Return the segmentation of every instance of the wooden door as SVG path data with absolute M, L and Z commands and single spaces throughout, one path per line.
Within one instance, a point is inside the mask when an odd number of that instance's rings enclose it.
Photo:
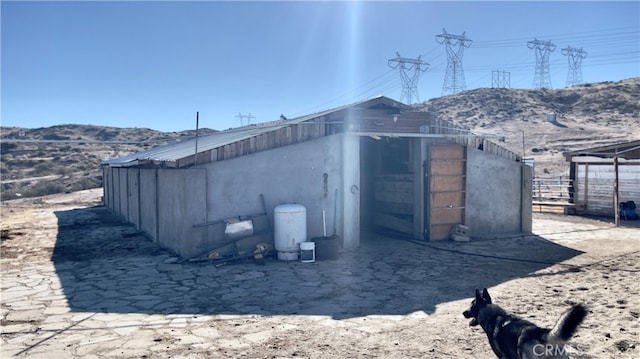
M 430 145 L 429 154 L 426 166 L 427 172 L 425 187 L 425 211 L 427 219 L 425 227 L 426 232 L 425 239 L 432 240 L 444 240 L 449 238 L 451 228 L 456 224 L 463 224 L 465 219 L 466 162 L 466 154 L 465 147 L 453 144 L 447 145 Z

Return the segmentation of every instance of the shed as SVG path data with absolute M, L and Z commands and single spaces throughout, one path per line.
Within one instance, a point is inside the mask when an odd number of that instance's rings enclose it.
M 608 216 L 614 216 L 619 203 L 630 201 L 640 204 L 640 140 L 634 140 L 600 146 L 562 153 L 570 165 L 570 176 L 571 184 L 569 190 L 570 195 L 578 213 Z
M 217 224 L 244 215 L 266 213 L 266 225 L 273 225 L 273 208 L 286 203 L 302 204 L 306 208 L 308 238 L 323 236 L 325 230 L 340 237 L 343 252 L 356 249 L 367 232 L 384 230 L 423 240 L 445 240 L 456 223 L 468 226 L 472 237 L 531 232 L 531 171 L 516 154 L 443 120 L 386 97 L 378 97 L 301 117 L 245 126 L 162 146 L 103 162 L 104 201 L 106 206 L 162 245 L 187 258 L 217 245 L 223 240 L 224 232 Z

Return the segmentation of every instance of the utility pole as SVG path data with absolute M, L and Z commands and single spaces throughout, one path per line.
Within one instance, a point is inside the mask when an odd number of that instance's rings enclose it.
M 402 84 L 401 102 L 404 98 L 406 104 L 410 105 L 419 102 L 417 85 L 420 73 L 426 71 L 429 65 L 429 64 L 421 60 L 421 55 L 416 59 L 402 58 L 398 52 L 396 52 L 397 57 L 388 60 L 388 66 L 394 69 L 398 68 L 400 73 Z
M 492 71 L 492 88 L 510 88 L 510 72 L 497 70 L 493 70 L 495 71 Z
M 529 49 L 535 49 L 536 57 L 535 73 L 534 77 L 533 86 L 535 88 L 551 88 L 551 83 L 549 65 L 549 54 L 555 50 L 556 46 L 549 41 L 543 41 L 535 39 L 528 42 L 527 45 Z
M 466 89 L 464 73 L 462 63 L 464 48 L 468 48 L 473 41 L 466 37 L 465 32 L 461 35 L 455 35 L 447 33 L 445 29 L 443 29 L 443 34 L 436 35 L 436 42 L 446 45 L 447 61 L 447 65 L 442 93 L 444 95 L 455 94 Z
M 195 146 L 194 165 L 198 166 L 197 165 L 198 159 L 198 145 L 199 125 L 199 112 L 196 112 L 196 129 L 195 142 Z
M 243 115 L 240 113 L 234 117 L 240 121 L 240 126 L 250 125 L 251 124 L 251 120 L 256 117 L 253 117 L 250 112 L 249 115 Z
M 566 87 L 583 84 L 582 73 L 581 69 L 582 59 L 586 58 L 587 54 L 582 48 L 578 49 L 576 48 L 568 47 L 561 50 L 562 55 L 568 56 L 569 67 L 567 76 Z

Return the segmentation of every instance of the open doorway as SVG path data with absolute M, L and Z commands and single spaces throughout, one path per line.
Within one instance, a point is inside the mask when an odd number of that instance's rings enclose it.
M 361 138 L 360 146 L 361 186 L 360 203 L 361 229 L 363 233 L 372 232 L 398 235 L 427 240 L 439 240 L 448 239 L 453 225 L 465 223 L 466 156 L 465 147 L 439 140 L 433 141 L 424 141 L 419 138 L 395 138 L 371 136 Z
M 401 234 L 412 236 L 414 229 L 413 219 L 414 215 L 414 173 L 412 157 L 413 153 L 412 138 L 396 138 L 372 136 L 361 137 L 360 147 L 361 185 L 360 209 L 361 219 L 361 231 L 366 232 L 397 232 Z

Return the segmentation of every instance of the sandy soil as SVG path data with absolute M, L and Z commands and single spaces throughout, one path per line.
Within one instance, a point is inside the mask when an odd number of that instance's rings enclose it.
M 473 258 L 466 258 L 467 267 L 450 266 L 446 263 L 439 263 L 436 277 L 418 273 L 418 269 L 428 272 L 429 268 L 393 267 L 396 273 L 414 280 L 414 286 L 434 287 L 469 292 L 467 298 L 438 302 L 432 310 L 417 310 L 403 315 L 352 315 L 345 318 L 335 318 L 312 315 L 233 315 L 224 320 L 211 321 L 211 325 L 227 339 L 215 341 L 217 352 L 200 351 L 186 340 L 173 339 L 170 350 L 167 342 L 153 357 L 203 358 L 208 357 L 281 358 L 493 358 L 484 333 L 477 327 L 471 328 L 461 314 L 471 302 L 473 283 L 460 283 L 460 278 L 503 278 L 502 273 L 511 267 L 498 259 L 475 266 Z M 638 358 L 640 354 L 640 229 L 629 226 L 617 228 L 608 222 L 574 216 L 534 213 L 534 232 L 538 237 L 569 250 L 579 251 L 579 255 L 497 283 L 489 288 L 495 303 L 542 326 L 551 326 L 563 311 L 574 303 L 585 303 L 589 309 L 589 315 L 571 342 L 573 358 Z M 45 221 L 33 221 L 57 211 L 100 204 L 101 190 L 91 190 L 67 194 L 11 201 L 2 205 L 2 265 L 4 270 L 21 266 L 21 259 L 28 257 L 30 262 L 50 262 L 55 240 L 46 247 L 44 239 L 39 242 L 33 238 L 55 238 L 58 228 Z M 465 250 L 499 256 L 503 247 L 514 247 L 503 240 L 469 242 Z M 257 332 L 270 339 L 251 345 L 240 345 L 245 338 L 256 338 Z M 19 344 L 19 337 L 3 333 L 1 343 Z M 5 319 L 11 308 L 3 306 L 1 316 L 3 326 L 9 323 Z M 515 245 L 526 247 L 526 238 L 520 238 Z M 442 243 L 439 249 L 451 249 L 453 244 Z M 464 253 L 451 253 L 449 259 L 454 259 Z M 177 334 L 166 331 L 167 336 Z M 163 341 L 158 336 L 153 341 Z M 417 309 L 423 303 L 415 303 Z M 275 331 L 279 335 L 269 337 Z

